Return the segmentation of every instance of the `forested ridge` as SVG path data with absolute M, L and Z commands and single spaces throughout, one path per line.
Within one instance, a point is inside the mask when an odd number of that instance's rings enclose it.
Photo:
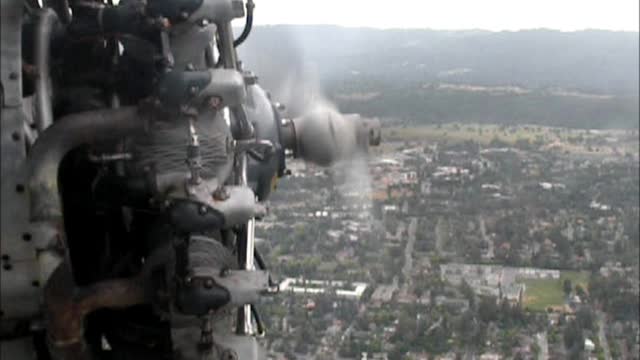
M 321 94 L 335 102 L 342 111 L 362 113 L 404 123 L 425 124 L 454 122 L 516 124 L 528 123 L 579 128 L 638 128 L 638 62 L 639 40 L 637 32 L 620 32 L 593 30 L 568 32 L 541 29 L 515 32 L 409 30 L 386 30 L 329 26 L 279 26 L 256 26 L 251 39 L 240 50 L 247 69 L 256 71 L 265 87 L 271 90 L 275 98 L 289 104 L 293 113 L 303 111 L 307 103 Z

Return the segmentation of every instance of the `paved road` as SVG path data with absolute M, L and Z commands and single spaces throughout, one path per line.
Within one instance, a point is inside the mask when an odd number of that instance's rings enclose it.
M 612 359 L 609 348 L 605 333 L 605 314 L 601 311 L 597 311 L 598 325 L 598 334 L 600 345 L 603 349 L 605 360 L 610 360 Z
M 443 320 L 443 319 L 441 316 L 436 322 L 429 327 L 425 333 L 427 335 L 428 335 L 434 330 L 440 326 Z
M 405 229 L 405 225 L 406 226 L 404 222 L 399 222 L 399 224 L 396 230 L 395 234 L 390 234 L 388 235 L 394 237 L 392 238 L 400 239 Z
M 436 246 L 436 251 L 439 255 L 442 254 L 443 250 L 443 240 L 444 242 L 442 231 L 443 221 L 444 221 L 442 217 L 438 217 L 437 222 L 435 226 L 435 230 Z
M 539 333 L 537 335 L 537 340 L 540 351 L 538 354 L 538 360 L 547 360 L 549 359 L 548 350 L 548 346 L 547 335 L 546 330 L 545 332 Z
M 484 218 L 483 216 L 479 216 L 479 222 L 480 232 L 483 239 L 485 241 L 489 244 L 488 245 L 487 257 L 492 259 L 494 256 L 494 245 L 493 240 L 489 239 L 489 238 L 486 233 L 486 228 Z
M 402 273 L 405 279 L 405 283 L 409 283 L 411 280 L 411 274 L 413 267 L 413 261 L 412 256 L 416 239 L 417 219 L 412 217 L 408 229 L 408 239 L 407 244 L 405 248 L 404 254 L 405 260 L 404 265 L 402 269 Z
M 403 284 L 399 292 L 399 298 L 406 298 L 412 285 L 412 277 L 411 277 L 413 266 L 413 261 L 412 256 L 415 243 L 415 234 L 417 227 L 417 218 L 411 218 L 410 222 L 407 229 L 408 237 L 406 246 L 404 250 L 404 264 L 401 270 L 402 275 L 404 280 Z

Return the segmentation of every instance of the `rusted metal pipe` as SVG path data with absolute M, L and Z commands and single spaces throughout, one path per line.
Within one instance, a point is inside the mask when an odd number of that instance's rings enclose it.
M 54 272 L 47 283 L 44 290 L 45 315 L 47 322 L 48 345 L 53 359 L 58 360 L 92 360 L 92 355 L 84 337 L 83 323 L 86 316 L 96 310 L 104 308 L 125 308 L 150 302 L 151 297 L 145 287 L 142 277 L 123 279 L 106 280 L 81 288 L 75 286 L 69 262 L 63 262 Z
M 105 109 L 71 114 L 59 119 L 42 134 L 36 141 L 29 155 L 28 161 L 30 202 L 30 215 L 32 221 L 62 221 L 62 208 L 58 184 L 58 167 L 64 156 L 71 150 L 80 145 L 112 140 L 142 133 L 148 128 L 146 118 L 142 116 L 137 107 L 130 106 L 116 109 Z

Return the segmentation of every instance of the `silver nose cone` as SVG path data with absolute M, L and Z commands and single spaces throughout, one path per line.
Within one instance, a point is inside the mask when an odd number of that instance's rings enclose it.
M 318 106 L 308 113 L 293 120 L 284 126 L 283 133 L 285 146 L 293 150 L 295 156 L 322 166 L 328 166 L 341 160 L 347 160 L 368 151 L 370 145 L 377 146 L 380 142 L 380 124 L 378 120 L 372 119 L 365 119 L 356 114 L 344 115 L 330 107 Z

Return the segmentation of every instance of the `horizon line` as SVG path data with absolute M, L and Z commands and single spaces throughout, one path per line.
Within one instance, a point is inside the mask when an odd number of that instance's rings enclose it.
M 605 29 L 603 28 L 585 28 L 573 30 L 564 30 L 546 27 L 536 27 L 516 29 L 512 29 L 492 30 L 480 28 L 452 29 L 441 29 L 425 27 L 383 27 L 367 26 L 345 25 L 322 23 L 301 24 L 299 23 L 265 23 L 261 24 L 254 24 L 255 27 L 276 26 L 295 26 L 308 27 L 319 26 L 352 29 L 388 30 L 394 31 L 405 30 L 417 30 L 443 32 L 485 32 L 490 33 L 513 32 L 536 31 L 540 31 L 542 30 L 566 33 L 583 32 L 594 31 L 609 32 L 632 33 L 639 34 L 640 30 Z

